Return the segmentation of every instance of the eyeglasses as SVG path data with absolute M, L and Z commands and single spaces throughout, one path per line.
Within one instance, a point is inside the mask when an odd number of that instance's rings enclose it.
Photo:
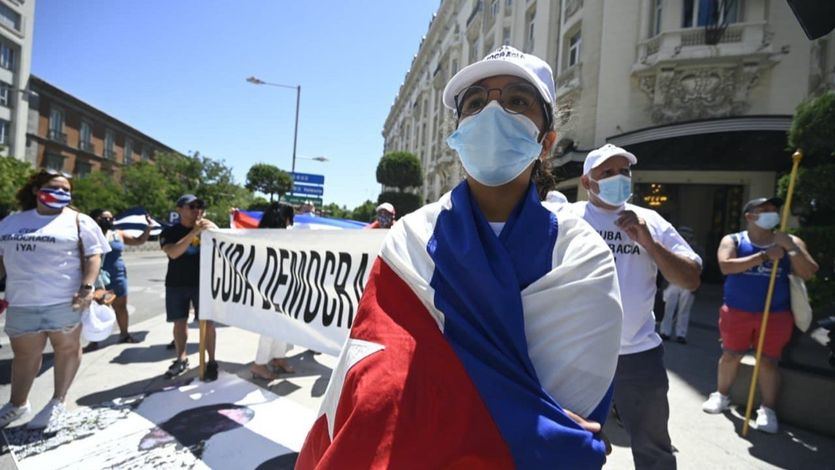
M 500 88 L 493 88 L 489 89 L 478 85 L 471 86 L 455 97 L 456 110 L 460 118 L 470 117 L 479 113 L 490 102 L 490 92 L 498 91 L 497 101 L 504 110 L 512 114 L 521 114 L 531 111 L 538 103 L 542 106 L 547 120 L 551 119 L 537 89 L 528 83 L 512 83 Z

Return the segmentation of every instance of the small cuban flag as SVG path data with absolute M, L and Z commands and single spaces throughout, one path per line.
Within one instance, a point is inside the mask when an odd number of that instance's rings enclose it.
M 123 231 L 127 236 L 135 238 L 140 237 L 148 224 L 146 218 L 147 211 L 143 207 L 137 206 L 123 211 L 116 216 L 114 222 L 114 229 Z M 151 229 L 150 236 L 158 236 L 165 225 L 152 218 Z

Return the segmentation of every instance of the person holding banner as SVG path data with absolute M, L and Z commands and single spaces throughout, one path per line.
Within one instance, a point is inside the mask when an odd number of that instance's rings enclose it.
M 260 335 L 255 360 L 250 368 L 253 378 L 258 378 L 270 381 L 279 378 L 270 368 L 280 369 L 288 374 L 296 371 L 285 357 L 288 351 L 293 348 L 292 344 L 264 335 Z M 292 206 L 274 201 L 266 208 L 258 225 L 258 229 L 289 229 L 293 227 L 294 211 Z
M 152 219 L 146 214 L 147 227 L 139 237 L 132 237 L 119 230 L 114 229 L 114 217 L 110 211 L 98 208 L 90 212 L 90 217 L 97 222 L 110 246 L 111 251 L 106 254 L 101 268 L 109 274 L 110 283 L 104 288 L 114 291 L 116 298 L 111 305 L 115 309 L 117 323 L 120 331 L 119 343 L 137 343 L 136 339 L 131 336 L 128 331 L 129 317 L 127 307 L 127 296 L 128 288 L 126 267 L 122 256 L 125 246 L 129 245 L 133 246 L 142 245 L 148 240 L 152 227 Z M 98 342 L 91 342 L 87 347 L 88 352 L 98 348 Z
M 316 421 L 297 459 L 297 468 L 406 468 L 418 465 L 427 468 L 601 468 L 608 448 L 599 432 L 610 406 L 612 380 L 617 362 L 622 315 L 614 262 L 606 243 L 582 219 L 543 200 L 554 183 L 546 164 L 556 137 L 553 127 L 555 88 L 551 68 L 545 61 L 504 45 L 480 61 L 462 69 L 446 85 L 442 102 L 457 114 L 457 128 L 446 141 L 457 152 L 467 174 L 466 180 L 436 201 L 404 217 L 391 228 L 371 272 L 355 318 Z
M 791 310 L 789 273 L 808 281 L 817 271 L 818 266 L 799 237 L 775 230 L 780 221 L 779 209 L 784 202 L 778 197 L 768 198 L 763 197 L 750 200 L 743 209 L 747 230 L 725 236 L 721 241 L 717 253 L 720 270 L 727 276 L 724 285 L 724 303 L 720 309 L 719 328 L 723 351 L 718 363 L 717 376 L 718 387 L 702 405 L 703 411 L 717 415 L 730 407 L 730 389 L 737 375 L 739 364 L 744 354 L 755 346 L 758 340 L 773 263 L 778 263 L 777 274 L 763 346 L 758 383 L 762 399 L 761 407 L 757 410 L 756 429 L 768 433 L 776 433 L 779 426 L 775 410 L 779 392 L 780 379 L 778 365 L 783 349 L 790 340 L 794 323 Z
M 160 235 L 160 246 L 169 258 L 165 283 L 166 287 L 166 320 L 173 324 L 173 335 L 175 344 L 176 358 L 165 373 L 166 378 L 172 378 L 182 374 L 188 369 L 188 361 L 186 349 L 188 332 L 187 320 L 190 306 L 194 308 L 196 318 L 199 318 L 200 240 L 200 233 L 205 230 L 218 228 L 213 222 L 204 218 L 205 202 L 192 194 L 187 194 L 180 197 L 176 204 L 179 217 L 178 223 L 165 228 Z M 218 378 L 218 365 L 215 359 L 215 346 L 216 330 L 213 322 L 209 321 L 206 324 L 206 348 L 209 358 L 205 372 L 205 380 L 210 381 Z

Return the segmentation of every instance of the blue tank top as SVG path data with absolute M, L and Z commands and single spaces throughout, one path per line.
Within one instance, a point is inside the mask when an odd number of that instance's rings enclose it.
M 112 278 L 120 272 L 125 270 L 125 265 L 122 256 L 124 248 L 124 243 L 118 235 L 113 232 L 108 234 L 108 238 L 111 251 L 105 254 L 102 266 L 102 269 L 108 272 Z
M 724 285 L 724 303 L 729 307 L 750 312 L 763 312 L 765 308 L 765 301 L 773 263 L 771 260 L 740 273 L 728 275 Z M 791 271 L 791 265 L 788 254 L 779 261 L 776 281 L 770 311 L 775 312 L 790 311 L 789 275 Z M 760 247 L 753 244 L 748 237 L 747 230 L 733 235 L 736 239 L 737 243 L 736 249 L 737 257 L 746 257 L 766 250 L 769 247 Z

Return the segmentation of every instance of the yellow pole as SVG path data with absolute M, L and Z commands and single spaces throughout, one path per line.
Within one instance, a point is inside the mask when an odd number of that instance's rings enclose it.
M 201 319 L 199 322 L 199 374 L 200 380 L 204 380 L 205 366 L 205 360 L 206 338 L 206 320 Z
M 756 351 L 755 364 L 749 388 L 748 398 L 742 432 L 743 437 L 747 436 L 756 387 L 766 331 L 779 262 L 773 262 L 765 304 Z M 787 227 L 795 183 L 800 162 L 803 157 L 802 151 L 798 149 L 792 156 L 793 163 L 785 202 L 783 206 L 783 210 L 781 220 L 780 230 L 785 231 Z

